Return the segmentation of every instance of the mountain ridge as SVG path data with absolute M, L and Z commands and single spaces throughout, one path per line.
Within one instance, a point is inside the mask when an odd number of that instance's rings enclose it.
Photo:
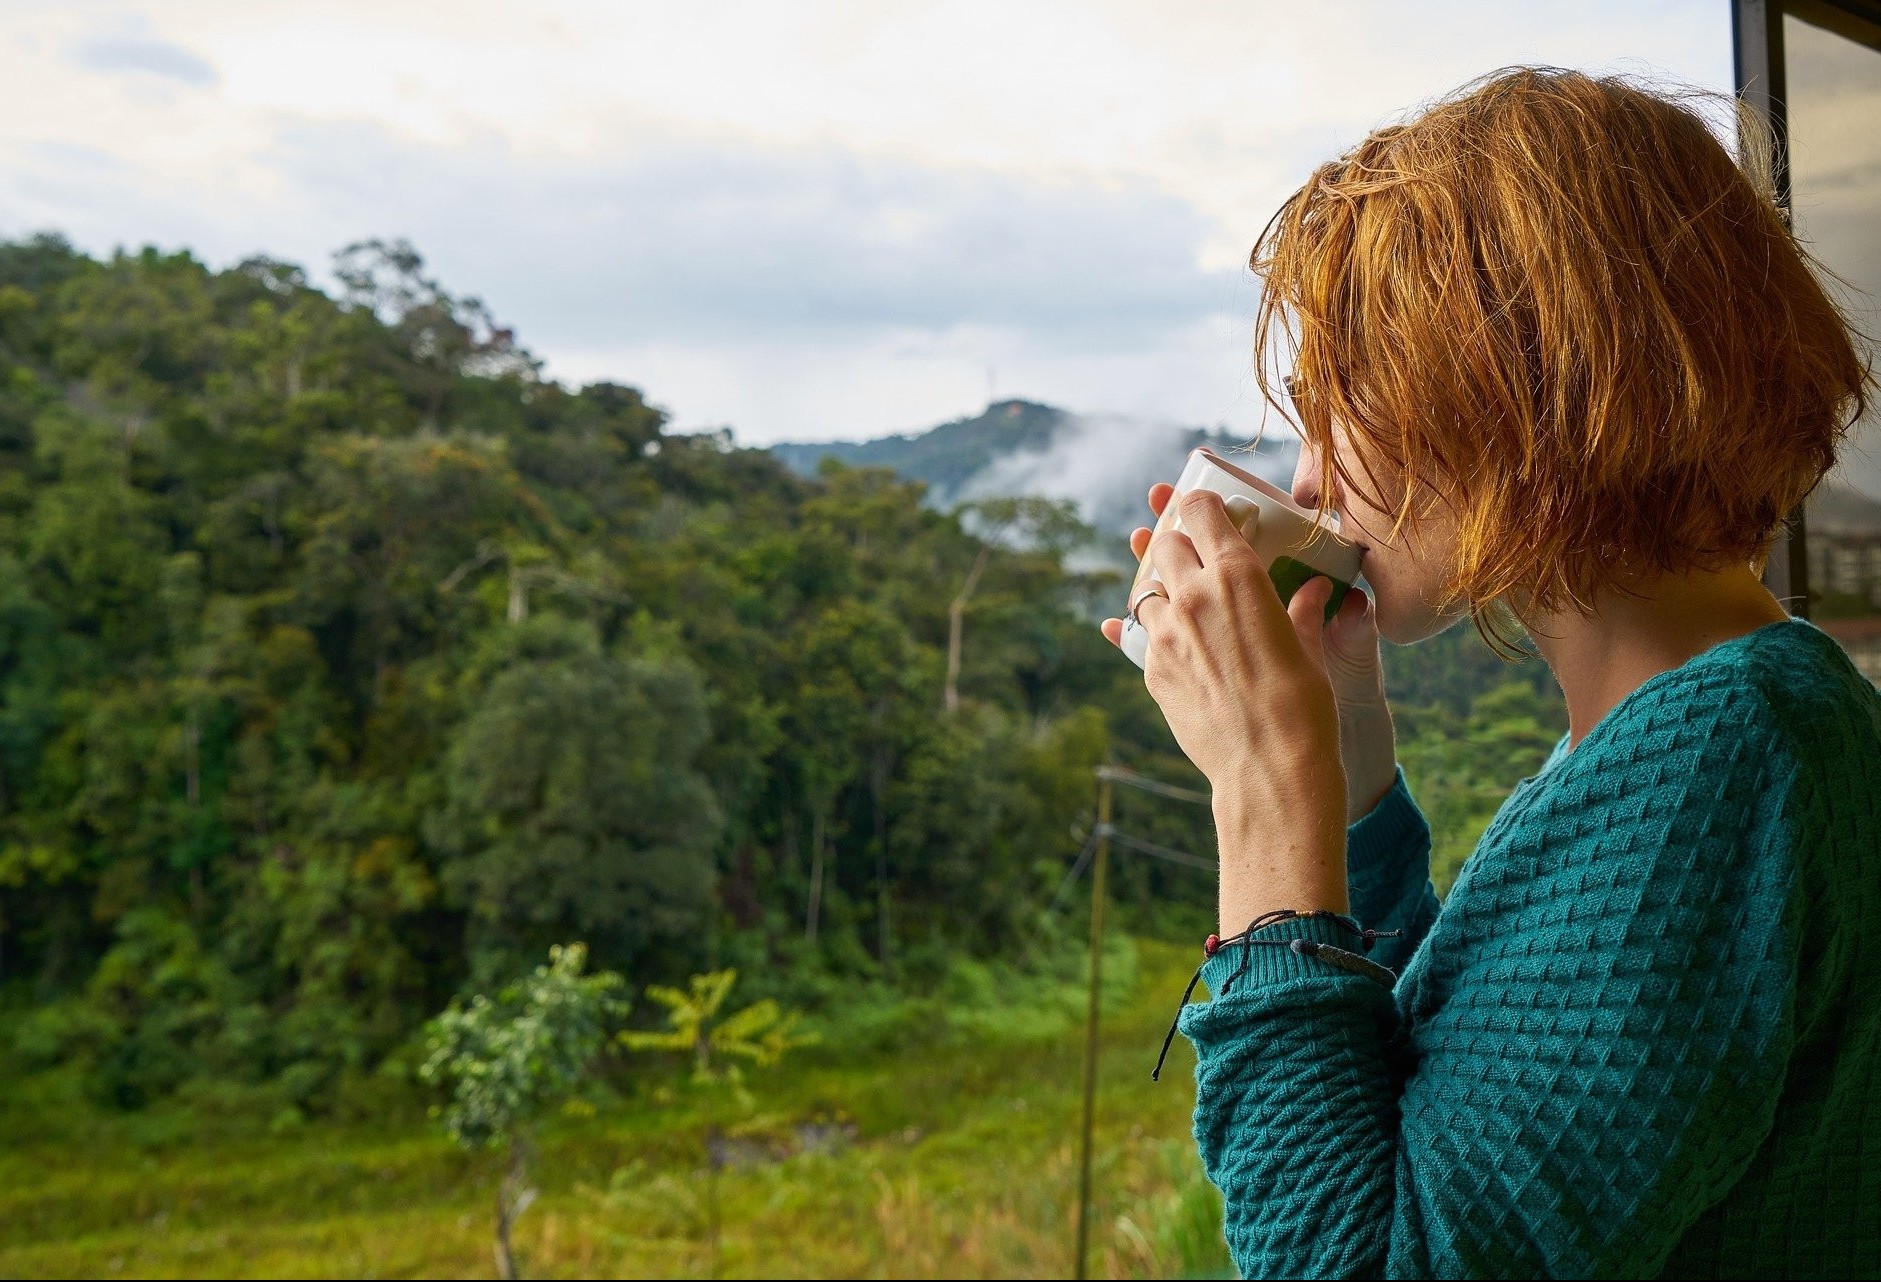
M 825 459 L 834 458 L 851 466 L 881 466 L 928 485 L 928 502 L 941 508 L 980 498 L 1032 495 L 1073 500 L 1085 519 L 1105 535 L 1125 534 L 1146 519 L 1142 496 L 1156 480 L 1175 480 L 1189 452 L 1200 445 L 1238 456 L 1243 465 L 1281 484 L 1291 475 L 1298 447 L 1270 440 L 1250 444 L 1225 430 L 1118 416 L 1084 415 L 1021 398 L 991 402 L 980 414 L 943 423 L 921 432 L 887 435 L 860 442 L 804 442 L 775 444 L 769 449 L 788 469 L 813 477 Z

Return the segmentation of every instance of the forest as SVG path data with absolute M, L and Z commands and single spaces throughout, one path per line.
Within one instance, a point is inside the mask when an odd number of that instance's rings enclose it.
M 1014 968 L 1075 931 L 1050 901 L 1093 825 L 1093 768 L 1107 762 L 1195 788 L 1135 668 L 1108 647 L 1091 620 L 1120 591 L 1116 577 L 1065 568 L 1092 533 L 1067 505 L 1013 498 L 942 511 L 889 470 L 828 464 L 808 479 L 726 434 L 680 435 L 636 387 L 559 385 L 482 301 L 448 292 L 404 242 L 364 241 L 336 254 L 330 291 L 293 265 L 259 257 L 224 270 L 155 249 L 97 259 L 44 235 L 0 246 L 0 1052 L 11 1073 L 72 1072 L 100 1110 L 134 1110 L 213 1084 L 304 1115 L 371 1115 L 425 1022 L 458 995 L 513 980 L 567 940 L 635 988 L 735 966 L 743 991 L 816 1012 L 870 993 L 929 993 L 959 958 Z M 1540 664 L 1506 667 L 1465 627 L 1388 658 L 1405 769 L 1438 834 L 1436 879 L 1445 886 L 1510 785 L 1538 764 L 1565 725 L 1555 688 Z M 1130 929 L 1186 941 L 1205 930 L 1214 887 L 1189 867 L 1125 858 L 1110 887 Z M 1210 852 L 1205 816 L 1130 801 L 1119 821 L 1161 847 Z

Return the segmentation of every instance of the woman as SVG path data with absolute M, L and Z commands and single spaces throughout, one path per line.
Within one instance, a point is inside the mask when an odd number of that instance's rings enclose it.
M 1850 334 L 1769 200 L 1686 107 L 1621 81 L 1525 68 L 1498 74 L 1321 168 L 1268 225 L 1252 260 L 1265 285 L 1256 350 L 1287 337 L 1303 451 L 1293 490 L 1299 503 L 1341 512 L 1370 584 L 1322 626 L 1328 581 L 1313 580 L 1285 608 L 1213 494 L 1181 498 L 1184 528 L 1151 549 L 1163 580 L 1132 604 L 1151 637 L 1145 676 L 1179 743 L 1212 783 L 1220 850 L 1220 943 L 1200 971 L 1214 999 L 1184 1008 L 1179 1025 L 1198 1051 L 1195 1137 L 1225 1201 L 1227 1241 L 1245 1276 L 1841 1276 L 1881 1274 L 1881 698 L 1823 632 L 1788 616 L 1757 575 L 1779 522 L 1823 477 L 1869 386 Z M 1565 692 L 1570 729 L 1539 773 L 1515 788 L 1440 908 L 1428 880 L 1429 832 L 1395 764 L 1377 641 L 1417 642 L 1467 617 L 1503 644 L 1518 620 Z

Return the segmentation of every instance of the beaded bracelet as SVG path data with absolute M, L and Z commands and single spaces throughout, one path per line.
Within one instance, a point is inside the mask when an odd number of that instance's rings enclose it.
M 1343 971 L 1364 976 L 1389 990 L 1395 985 L 1395 974 L 1384 966 L 1346 950 L 1307 939 L 1253 939 L 1254 931 L 1286 921 L 1312 919 L 1327 920 L 1358 939 L 1364 952 L 1370 952 L 1378 939 L 1402 936 L 1402 931 L 1382 931 L 1361 927 L 1353 918 L 1325 910 L 1301 912 L 1284 908 L 1260 915 L 1242 933 L 1225 939 L 1212 933 L 1204 941 L 1205 966 L 1222 948 L 1238 945 L 1242 948 L 1241 964 L 1223 984 L 1219 996 L 1226 996 L 1248 968 L 1253 945 L 1286 947 L 1297 955 L 1313 957 Z M 1202 978 L 1203 966 L 1198 968 L 1184 992 L 1152 1073 L 1152 1081 L 1157 1081 L 1179 1026 L 1180 1014 Z

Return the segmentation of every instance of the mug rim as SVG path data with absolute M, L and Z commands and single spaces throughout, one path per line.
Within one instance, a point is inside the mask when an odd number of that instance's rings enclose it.
M 1200 455 L 1238 481 L 1280 504 L 1289 512 L 1308 524 L 1340 538 L 1340 519 L 1336 513 L 1329 513 L 1327 521 L 1321 521 L 1316 512 L 1302 507 L 1278 487 L 1258 476 L 1239 468 L 1205 446 L 1198 446 L 1192 451 L 1192 455 Z

